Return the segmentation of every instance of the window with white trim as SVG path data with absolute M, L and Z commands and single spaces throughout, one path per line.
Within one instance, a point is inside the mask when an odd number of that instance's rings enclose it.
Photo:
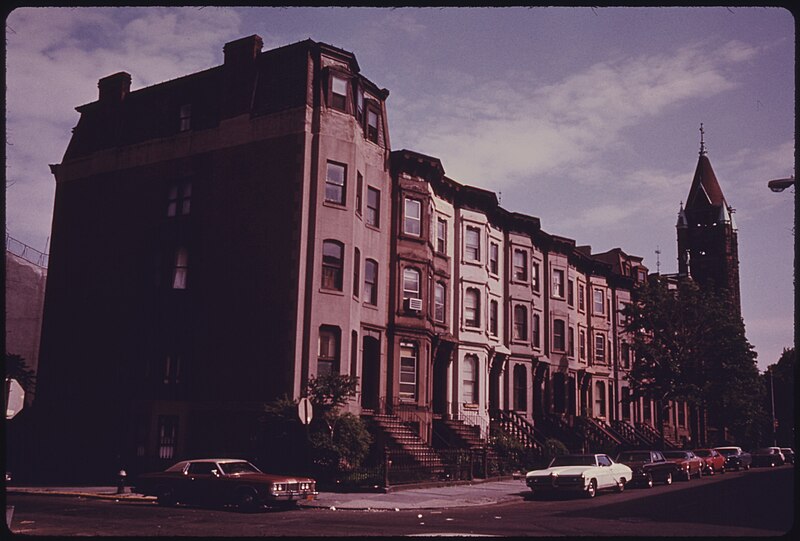
M 319 327 L 318 348 L 317 371 L 317 376 L 324 376 L 338 374 L 339 372 L 340 329 L 337 327 L 324 325 Z
M 528 269 L 527 265 L 528 261 L 528 256 L 526 251 L 519 249 L 515 249 L 513 253 L 513 276 L 514 280 L 523 281 L 527 281 L 528 277 Z
M 434 286 L 434 321 L 441 323 L 445 322 L 446 294 L 445 284 L 437 281 Z
M 553 269 L 552 274 L 552 279 L 553 289 L 552 293 L 554 297 L 564 298 L 564 271 L 559 269 Z
M 325 201 L 334 203 L 344 205 L 346 200 L 346 166 L 342 164 L 331 162 L 327 162 L 325 193 Z
M 467 261 L 479 262 L 481 260 L 480 243 L 480 231 L 478 227 L 467 226 L 465 234 L 465 257 Z
M 378 263 L 374 260 L 370 259 L 365 259 L 364 280 L 364 298 L 366 303 L 370 305 L 376 306 L 378 301 L 377 296 Z
M 420 271 L 413 268 L 405 268 L 403 271 L 403 295 L 404 299 L 414 298 L 417 299 L 421 298 L 420 283 Z
M 606 358 L 606 341 L 605 337 L 601 334 L 595 334 L 595 361 L 599 362 L 604 363 Z
M 605 314 L 605 299 L 604 290 L 595 288 L 593 291 L 593 314 Z
M 401 343 L 400 352 L 399 397 L 402 399 L 410 399 L 415 400 L 417 395 L 418 350 L 416 344 L 406 343 Z
M 566 352 L 566 325 L 564 320 L 560 319 L 553 319 L 553 351 Z
M 403 232 L 409 235 L 417 236 L 417 237 L 421 236 L 422 210 L 422 206 L 419 200 L 409 198 L 405 198 L 404 207 L 404 223 Z
M 474 288 L 467 288 L 465 293 L 464 302 L 464 325 L 470 327 L 480 327 L 480 293 L 478 289 Z
M 464 359 L 464 365 L 462 371 L 462 399 L 464 404 L 477 404 L 479 400 L 478 387 L 478 356 L 473 354 L 467 354 Z
M 528 311 L 526 305 L 518 304 L 514 306 L 513 316 L 514 314 L 513 331 L 513 338 L 516 340 L 520 340 L 527 341 L 528 325 Z

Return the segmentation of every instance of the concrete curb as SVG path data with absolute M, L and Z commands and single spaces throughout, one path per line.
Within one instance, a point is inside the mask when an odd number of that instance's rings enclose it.
M 110 493 L 103 493 L 83 492 L 79 490 L 72 491 L 66 490 L 55 490 L 43 488 L 39 489 L 6 487 L 6 494 L 30 494 L 60 496 L 69 496 L 82 497 L 96 499 L 121 500 L 147 502 L 155 502 L 156 498 L 152 496 L 146 496 L 130 492 L 122 494 Z

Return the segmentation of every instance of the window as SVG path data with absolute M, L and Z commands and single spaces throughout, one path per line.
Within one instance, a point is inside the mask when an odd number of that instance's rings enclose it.
M 351 330 L 350 357 L 350 375 L 352 376 L 358 373 L 358 332 L 355 330 Z
M 620 350 L 621 363 L 623 368 L 630 368 L 630 347 L 628 343 L 622 341 L 621 345 Z
M 520 364 L 514 366 L 513 375 L 513 386 L 514 390 L 513 401 L 513 406 L 515 411 L 527 411 L 527 376 L 525 366 Z
M 595 385 L 595 390 L 596 414 L 601 417 L 604 417 L 606 414 L 606 401 L 605 397 L 606 393 L 606 389 L 604 383 L 598 380 Z
M 437 228 L 436 232 L 437 236 L 437 242 L 436 249 L 438 253 L 442 254 L 446 254 L 447 240 L 447 221 L 441 218 L 437 218 Z
M 469 354 L 465 356 L 464 361 L 462 385 L 462 399 L 465 404 L 476 404 L 479 402 L 478 389 L 478 356 Z
M 343 244 L 337 241 L 327 240 L 323 242 L 322 267 L 322 287 L 325 289 L 342 291 L 343 281 Z
M 565 321 L 560 319 L 553 319 L 553 350 L 563 352 L 565 351 Z
M 340 111 L 345 112 L 346 110 L 347 96 L 347 80 L 344 78 L 336 74 L 331 74 L 331 107 Z
M 181 247 L 176 250 L 174 262 L 172 286 L 173 289 L 187 289 L 188 267 L 188 252 L 185 247 Z
M 567 352 L 569 356 L 574 356 L 574 341 L 575 343 L 574 336 L 574 328 L 570 326 L 567 330 Z
M 465 248 L 466 260 L 480 262 L 480 232 L 478 228 L 469 226 L 466 228 L 465 243 Z
M 445 294 L 446 292 L 444 284 L 437 282 L 434 287 L 434 320 L 438 322 L 445 322 L 445 317 L 446 298 Z
M 528 257 L 526 252 L 522 250 L 514 250 L 513 257 L 513 276 L 515 280 L 526 281 L 528 277 L 527 263 Z
M 473 327 L 480 327 L 480 292 L 474 288 L 467 288 L 464 300 L 464 322 L 466 326 Z
M 180 355 L 167 355 L 164 359 L 163 383 L 167 385 L 180 383 L 181 359 Z
M 325 194 L 325 201 L 343 205 L 345 204 L 346 172 L 346 166 L 337 163 L 327 162 L 327 168 Z
M 554 269 L 552 278 L 553 282 L 553 296 L 560 298 L 564 298 L 564 270 Z
M 621 398 L 622 407 L 622 419 L 630 419 L 630 405 L 632 401 L 631 393 L 629 387 L 626 386 L 621 388 L 622 400 Z
M 604 336 L 598 333 L 595 337 L 595 360 L 599 362 L 605 362 L 605 343 L 606 341 Z
M 370 109 L 367 113 L 367 139 L 375 143 L 378 143 L 378 113 Z
M 417 299 L 421 298 L 420 293 L 420 273 L 417 269 L 409 268 L 405 268 L 403 272 L 403 295 L 404 299 L 413 298 Z
M 594 299 L 593 308 L 593 314 L 603 314 L 605 305 L 604 291 L 600 289 L 593 289 L 593 301 Z
M 417 349 L 415 345 L 406 343 L 401 343 L 400 352 L 400 367 L 399 398 L 412 399 L 417 399 Z
M 526 306 L 518 304 L 514 306 L 514 314 L 513 337 L 516 340 L 527 340 L 527 336 L 528 332 L 527 327 L 527 318 L 528 312 Z
M 377 305 L 377 288 L 378 266 L 377 262 L 371 259 L 365 259 L 364 297 L 366 303 L 374 306 Z
M 353 294 L 357 299 L 359 296 L 360 284 L 361 280 L 360 275 L 360 250 L 356 247 L 354 250 L 353 275 Z
M 177 440 L 178 417 L 170 415 L 159 415 L 158 420 L 159 450 L 159 459 L 172 459 L 175 455 Z
M 586 332 L 583 330 L 579 330 L 579 355 L 580 359 L 585 360 L 586 358 Z
M 359 172 L 357 172 L 357 177 L 356 200 L 356 210 L 357 214 L 361 215 L 362 211 L 363 186 L 363 175 Z
M 364 111 L 364 96 L 363 89 L 359 86 L 357 86 L 356 93 L 356 117 L 360 125 L 363 119 Z
M 489 252 L 489 269 L 491 273 L 497 275 L 499 272 L 499 246 L 497 243 L 491 242 Z
M 421 201 L 405 197 L 404 224 L 403 232 L 407 234 L 417 236 L 421 236 L 421 225 L 422 221 L 421 206 Z
M 568 279 L 567 297 L 567 301 L 569 306 L 574 306 L 574 280 L 570 279 Z
M 192 187 L 191 182 L 174 183 L 169 190 L 168 196 L 167 217 L 173 217 L 179 215 L 189 215 L 191 208 L 191 195 Z
M 534 348 L 540 348 L 540 314 L 534 314 L 532 318 L 532 340 Z
M 179 122 L 179 129 L 181 132 L 191 130 L 191 124 L 192 108 L 191 104 L 185 104 L 180 107 Z
M 317 365 L 317 376 L 323 376 L 337 374 L 339 373 L 339 365 L 340 331 L 338 327 L 326 326 L 321 326 L 319 330 L 318 358 Z
M 532 287 L 534 291 L 539 292 L 540 290 L 540 266 L 538 262 L 533 262 L 532 264 L 531 281 Z
M 578 308 L 581 312 L 585 311 L 585 286 L 582 284 L 578 284 Z
M 497 300 L 490 300 L 489 307 L 489 327 L 490 333 L 494 336 L 498 336 L 499 321 L 499 304 Z
M 366 223 L 371 226 L 378 227 L 380 226 L 380 191 L 371 187 L 367 187 L 367 206 Z

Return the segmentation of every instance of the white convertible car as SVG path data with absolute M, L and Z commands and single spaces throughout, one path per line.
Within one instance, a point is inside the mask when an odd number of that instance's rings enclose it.
M 632 470 L 628 466 L 614 462 L 607 454 L 571 454 L 554 457 L 548 468 L 541 470 L 534 470 L 526 473 L 526 484 L 534 493 L 543 492 L 568 492 L 581 493 L 590 498 L 594 497 L 598 490 L 612 488 L 621 493 L 632 477 Z

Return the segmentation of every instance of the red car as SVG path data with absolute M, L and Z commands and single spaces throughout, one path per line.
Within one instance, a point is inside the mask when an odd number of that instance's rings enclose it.
M 292 505 L 301 499 L 312 499 L 317 494 L 315 481 L 311 478 L 269 474 L 262 472 L 252 464 L 243 459 L 202 459 L 181 461 L 162 472 L 139 475 L 133 492 L 156 496 L 159 504 L 169 506 L 179 503 L 197 503 L 223 505 L 233 504 L 244 510 L 251 510 L 264 505 L 271 506 Z
M 676 467 L 676 473 L 684 478 L 688 481 L 693 477 L 701 478 L 705 467 L 705 460 L 695 455 L 692 451 L 684 450 L 666 450 L 662 452 L 666 459 L 674 463 Z
M 717 472 L 724 474 L 726 470 L 725 465 L 726 460 L 724 456 L 714 449 L 697 449 L 692 452 L 705 461 L 705 473 L 708 475 L 712 475 Z

